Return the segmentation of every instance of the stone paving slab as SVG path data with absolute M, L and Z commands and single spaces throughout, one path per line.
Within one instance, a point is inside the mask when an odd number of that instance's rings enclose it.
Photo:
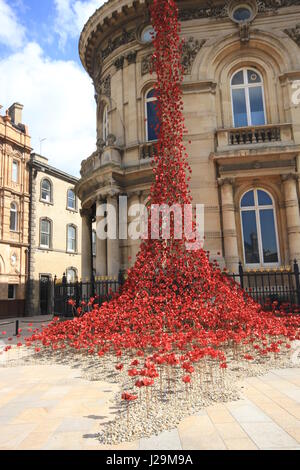
M 263 377 L 253 377 L 245 380 L 241 399 L 233 402 L 216 404 L 201 410 L 193 416 L 183 419 L 176 429 L 163 432 L 156 436 L 114 446 L 105 446 L 100 444 L 96 437 L 103 424 L 111 419 L 115 410 L 109 401 L 118 390 L 117 384 L 101 382 L 91 382 L 80 378 L 80 371 L 59 365 L 35 365 L 10 368 L 0 368 L 0 449 L 36 450 L 40 449 L 75 450 L 213 450 L 300 449 L 300 368 L 278 370 L 274 369 Z

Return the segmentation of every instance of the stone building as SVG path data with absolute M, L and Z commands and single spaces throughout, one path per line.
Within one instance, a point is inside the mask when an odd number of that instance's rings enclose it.
M 81 229 L 80 202 L 75 194 L 74 187 L 78 179 L 49 165 L 48 159 L 40 155 L 32 154 L 29 162 L 30 174 L 30 191 L 31 197 L 30 220 L 29 281 L 27 295 L 27 314 L 43 314 L 52 313 L 52 307 L 53 295 L 52 290 L 54 277 L 61 279 L 64 273 L 69 283 L 81 279 Z
M 239 259 L 249 269 L 270 269 L 290 265 L 293 259 L 300 259 L 299 176 L 300 154 L 300 0 L 178 0 L 184 43 L 182 61 L 185 72 L 183 86 L 184 114 L 188 133 L 186 140 L 190 163 L 193 171 L 191 185 L 194 202 L 205 204 L 205 246 L 222 265 L 237 272 Z M 81 62 L 94 83 L 97 106 L 97 150 L 82 163 L 80 180 L 76 185 L 76 192 L 82 203 L 83 228 L 82 261 L 83 277 L 91 277 L 91 251 L 90 235 L 97 208 L 104 201 L 118 206 L 118 195 L 123 194 L 129 196 L 129 206 L 147 197 L 152 178 L 151 164 L 156 137 L 153 126 L 156 120 L 153 87 L 155 77 L 150 74 L 152 49 L 151 27 L 146 0 L 109 0 L 89 19 L 82 32 L 79 46 Z M 135 258 L 139 244 L 130 240 L 97 240 L 96 275 L 113 276 L 128 268 L 128 257 Z
M 30 201 L 29 188 L 29 175 L 27 164 L 30 158 L 31 146 L 27 127 L 22 122 L 22 105 L 15 103 L 9 109 L 4 116 L 0 115 L 0 317 L 12 317 L 25 314 L 25 304 L 26 284 L 28 273 L 29 223 L 29 205 Z

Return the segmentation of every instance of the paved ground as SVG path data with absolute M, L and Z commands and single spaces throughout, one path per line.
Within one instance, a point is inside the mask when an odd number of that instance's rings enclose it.
M 184 419 L 176 429 L 151 438 L 114 447 L 100 446 L 94 435 L 101 429 L 101 425 L 116 412 L 108 400 L 116 390 L 116 385 L 87 381 L 80 378 L 80 371 L 61 365 L 0 368 L 0 450 L 9 449 L 129 449 L 171 450 L 192 449 L 300 449 L 300 368 L 294 369 L 274 370 L 264 377 L 246 379 L 243 397 L 240 401 L 212 406 L 194 416 Z

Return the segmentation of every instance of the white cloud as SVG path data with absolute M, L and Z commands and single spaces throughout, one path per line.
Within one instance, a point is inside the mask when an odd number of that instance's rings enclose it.
M 32 137 L 32 145 L 38 154 L 40 150 L 39 139 L 48 138 L 43 144 L 42 154 L 49 158 L 50 164 L 78 176 L 81 161 L 89 155 L 95 149 L 96 133 L 96 116 L 93 86 L 87 74 L 74 61 L 58 61 L 52 60 L 44 55 L 43 51 L 37 43 L 28 43 L 24 49 L 0 60 L 0 103 L 7 108 L 16 100 L 24 105 L 23 122 L 29 126 L 29 131 Z
M 21 47 L 25 39 L 26 34 L 24 26 L 20 22 L 9 4 L 7 4 L 5 0 L 0 0 L 0 43 L 11 48 L 17 48 Z
M 59 36 L 60 40 L 59 44 L 63 49 L 69 37 L 74 38 L 80 35 L 81 32 L 84 25 L 89 18 L 95 11 L 97 9 L 105 3 L 105 0 L 54 0 L 56 9 L 55 30 Z

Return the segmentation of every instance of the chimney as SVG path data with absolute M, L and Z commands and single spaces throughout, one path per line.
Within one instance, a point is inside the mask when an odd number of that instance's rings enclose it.
M 23 105 L 22 105 L 18 103 L 14 103 L 9 109 L 8 112 L 13 124 L 17 125 L 17 126 L 22 123 L 22 117 Z

